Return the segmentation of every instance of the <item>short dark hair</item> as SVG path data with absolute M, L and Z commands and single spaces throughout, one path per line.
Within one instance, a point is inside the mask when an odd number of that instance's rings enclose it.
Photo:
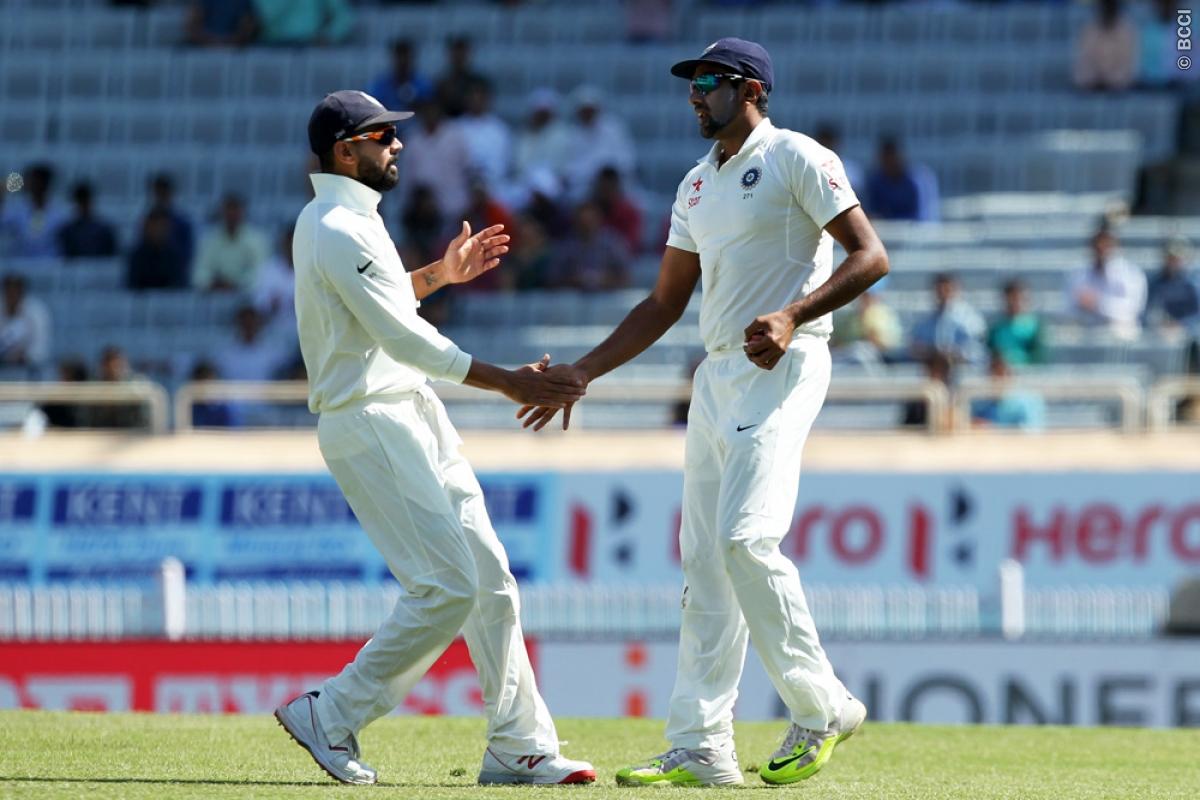
M 331 146 L 328 150 L 318 155 L 318 160 L 321 172 L 326 173 L 334 173 L 334 162 L 333 149 Z
M 88 204 L 93 200 L 94 192 L 92 185 L 86 181 L 79 181 L 72 187 L 72 197 L 75 202 L 81 204 Z
M 764 90 L 756 100 L 755 105 L 758 111 L 764 116 L 768 114 L 769 103 L 767 94 Z

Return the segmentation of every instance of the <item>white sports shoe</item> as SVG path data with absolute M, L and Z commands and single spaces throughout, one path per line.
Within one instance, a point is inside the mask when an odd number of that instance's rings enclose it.
M 359 761 L 360 755 L 358 744 L 353 734 L 337 745 L 331 745 L 318 721 L 313 701 L 320 693 L 313 691 L 297 697 L 276 709 L 274 715 L 279 723 L 299 745 L 305 749 L 325 772 L 338 781 L 349 784 L 376 784 L 378 775 L 374 769 Z
M 568 759 L 560 755 L 512 755 L 497 751 L 490 747 L 485 752 L 478 780 L 479 784 L 569 784 L 592 783 L 596 778 L 594 767 L 587 762 Z

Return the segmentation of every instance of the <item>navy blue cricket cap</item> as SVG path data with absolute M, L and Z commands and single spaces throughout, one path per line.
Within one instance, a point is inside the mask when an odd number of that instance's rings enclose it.
M 693 77 L 696 66 L 701 63 L 707 63 L 729 68 L 737 74 L 760 81 L 765 91 L 769 93 L 773 85 L 773 69 L 769 54 L 762 46 L 756 43 L 733 37 L 726 37 L 718 40 L 707 46 L 698 58 L 682 61 L 671 67 L 671 74 L 689 80 Z
M 326 95 L 313 111 L 308 124 L 308 135 L 311 149 L 314 154 L 321 155 L 329 150 L 337 141 L 372 127 L 411 118 L 414 114 L 409 111 L 389 111 L 375 98 L 364 92 L 356 90 L 341 90 Z

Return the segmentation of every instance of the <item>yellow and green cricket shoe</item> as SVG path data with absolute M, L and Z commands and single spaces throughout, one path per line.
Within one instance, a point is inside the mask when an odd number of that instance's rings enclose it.
M 862 725 L 867 715 L 866 707 L 857 698 L 849 697 L 837 724 L 822 732 L 805 729 L 794 724 L 789 728 L 782 745 L 760 771 L 761 779 L 768 784 L 781 785 L 802 781 L 814 775 L 829 761 L 837 744 L 851 737 Z
M 621 786 L 673 785 L 681 786 L 704 786 L 741 784 L 745 781 L 737 762 L 736 753 L 731 749 L 727 752 L 675 748 L 651 759 L 646 763 L 623 768 L 616 774 L 616 783 Z

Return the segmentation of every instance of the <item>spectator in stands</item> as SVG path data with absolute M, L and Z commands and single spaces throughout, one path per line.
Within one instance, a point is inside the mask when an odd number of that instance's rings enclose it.
M 470 168 L 473 176 L 483 178 L 492 192 L 500 190 L 510 178 L 513 142 L 509 125 L 492 111 L 493 90 L 487 79 L 469 83 L 465 96 L 465 113 L 456 121 L 467 145 L 470 161 Z M 394 108 L 404 108 L 399 106 L 390 106 Z
M 598 174 L 595 180 L 592 195 L 592 199 L 602 212 L 605 226 L 620 235 L 631 255 L 640 253 L 642 241 L 642 212 L 624 191 L 620 174 L 614 167 L 606 166 Z
M 987 340 L 988 348 L 1007 364 L 1022 365 L 1039 364 L 1045 361 L 1043 326 L 1040 317 L 1028 309 L 1028 295 L 1024 284 L 1018 280 L 1010 280 L 1003 287 L 1004 314 L 990 326 Z
M 902 344 L 903 333 L 900 321 L 894 310 L 881 300 L 877 292 L 869 291 L 862 294 L 846 312 L 835 317 L 833 344 L 835 354 L 838 359 L 869 367 L 897 360 Z
M 566 165 L 570 133 L 568 128 L 557 116 L 561 100 L 557 92 L 548 88 L 537 88 L 528 95 L 525 122 L 516 139 L 514 164 L 517 182 L 526 187 L 536 173 L 548 171 L 555 176 L 561 175 Z
M 635 44 L 667 41 L 673 29 L 673 0 L 624 0 L 628 41 Z
M 1139 57 L 1137 81 L 1140 86 L 1153 89 L 1164 88 L 1179 80 L 1181 76 L 1176 61 L 1178 54 L 1175 44 L 1178 40 L 1176 16 L 1177 0 L 1153 0 L 1150 12 L 1140 24 L 1138 45 Z
M 275 252 L 262 266 L 258 273 L 252 293 L 255 307 L 266 321 L 278 319 L 293 331 L 295 327 L 294 292 L 295 282 L 294 266 L 292 258 L 292 245 L 294 225 L 286 225 L 280 233 Z
M 90 426 L 90 409 L 86 406 L 67 403 L 48 403 L 41 406 L 41 410 L 45 416 L 48 426 L 64 428 L 81 428 Z M 69 358 L 59 362 L 57 378 L 59 382 L 70 383 L 89 381 L 87 365 L 81 358 Z
M 1193 254 L 1190 246 L 1185 240 L 1176 238 L 1168 242 L 1164 249 L 1161 271 L 1153 277 L 1149 284 L 1147 303 L 1144 316 L 1146 324 L 1166 327 L 1196 327 L 1200 334 L 1200 276 L 1188 273 Z
M 626 288 L 628 283 L 629 252 L 620 236 L 605 227 L 602 212 L 597 203 L 586 201 L 576 208 L 573 234 L 558 248 L 551 278 L 551 288 L 569 288 L 590 291 Z
M 978 427 L 1000 427 L 1039 430 L 1044 427 L 1045 403 L 1041 396 L 1032 391 L 1012 389 L 1012 369 L 999 353 L 991 352 L 989 360 L 988 375 L 994 395 L 971 401 L 970 408 L 971 422 Z
M 170 175 L 160 172 L 152 178 L 150 184 L 150 205 L 148 213 L 158 210 L 164 212 L 169 221 L 167 236 L 183 260 L 185 275 L 189 275 L 195 247 L 195 238 L 192 223 L 174 204 L 174 182 Z
M 117 254 L 116 234 L 112 225 L 95 214 L 93 208 L 93 189 L 90 183 L 82 180 L 73 187 L 72 196 L 75 207 L 75 216 L 62 226 L 59 231 L 59 242 L 62 255 L 66 258 L 98 258 L 111 257 Z
M 928 365 L 937 357 L 943 357 L 951 368 L 961 364 L 983 365 L 987 355 L 982 343 L 987 329 L 982 316 L 960 296 L 960 288 L 957 278 L 947 272 L 936 275 L 933 282 L 935 309 L 915 326 L 912 337 L 912 355 L 915 360 Z
M 1147 284 L 1143 271 L 1117 254 L 1118 243 L 1114 234 L 1107 228 L 1103 228 L 1093 235 L 1091 243 L 1091 263 L 1070 276 L 1068 286 L 1069 303 L 1080 321 L 1086 324 L 1106 326 L 1116 335 L 1126 338 L 1136 336 L 1139 330 L 1139 321 L 1145 307 Z
M 866 192 L 867 205 L 873 216 L 888 219 L 933 221 L 939 217 L 937 179 L 927 167 L 908 163 L 896 138 L 886 135 L 880 140 L 876 166 L 867 179 Z
M 436 196 L 429 185 L 421 183 L 412 187 L 401 221 L 404 234 L 404 242 L 401 247 L 402 259 L 406 264 L 413 265 L 431 263 L 439 258 L 449 237 L 446 236 L 446 221 L 439 209 Z
M 544 228 L 535 217 L 524 213 L 518 218 L 510 246 L 510 251 L 499 268 L 493 271 L 504 275 L 508 287 L 520 290 L 542 289 L 548 286 L 554 263 L 554 253 L 550 238 Z
M 1013 388 L 1011 370 L 1003 355 L 997 352 L 992 352 L 989 365 L 989 374 L 995 396 L 972 401 L 970 409 L 973 424 L 980 427 L 1012 428 L 1030 431 L 1042 430 L 1045 426 L 1046 408 L 1044 399 L 1036 393 L 1026 389 Z
M 514 217 L 507 207 L 492 195 L 486 182 L 482 180 L 477 180 L 472 184 L 471 197 L 471 204 L 468 208 L 465 216 L 473 231 L 480 231 L 497 224 L 504 225 L 506 232 L 512 231 L 516 228 Z M 503 268 L 494 269 L 481 275 L 468 284 L 464 284 L 461 288 L 467 291 L 493 291 L 505 287 L 507 269 Z M 510 238 L 509 248 L 514 244 Z
M 1121 0 L 1099 0 L 1096 6 L 1096 17 L 1085 25 L 1077 42 L 1074 69 L 1074 83 L 1080 89 L 1090 91 L 1125 91 L 1133 85 L 1138 61 L 1138 34 L 1132 22 L 1125 13 Z
M 391 61 L 390 69 L 376 77 L 368 87 L 368 93 L 377 99 L 386 109 L 412 109 L 418 100 L 427 99 L 433 95 L 433 86 L 429 80 L 417 72 L 415 65 L 415 53 L 412 41 L 402 38 L 393 40 L 390 47 Z
M 618 170 L 627 185 L 632 181 L 635 162 L 635 150 L 632 138 L 624 121 L 602 109 L 602 92 L 592 86 L 581 86 L 573 92 L 574 118 L 569 128 L 564 165 L 568 196 L 575 200 L 585 199 L 590 192 L 596 176 L 604 167 L 611 166 Z
M 254 41 L 258 32 L 258 21 L 254 11 L 254 0 L 194 0 L 190 5 L 186 27 L 186 39 L 189 44 L 200 46 L 244 46 Z
M 817 122 L 813 137 L 818 143 L 837 154 L 842 162 L 844 172 L 852 188 L 856 191 L 865 190 L 867 186 L 862 167 L 856 160 L 849 158 L 843 153 L 840 130 L 835 123 L 828 121 Z
M 254 286 L 258 271 L 266 260 L 268 252 L 265 238 L 259 230 L 245 222 L 245 206 L 241 197 L 233 192 L 223 197 L 219 224 L 210 231 L 201 243 L 193 274 L 193 285 L 203 290 L 214 291 L 245 291 Z
M 947 388 L 951 385 L 954 369 L 953 365 L 948 357 L 944 354 L 935 352 L 924 362 L 927 380 Z M 904 426 L 926 427 L 929 423 L 929 407 L 926 401 L 922 399 L 908 402 L 903 407 L 901 423 Z M 946 428 L 952 420 L 949 416 L 934 421 L 937 427 Z
M 22 275 L 11 273 L 5 275 L 0 283 L 3 295 L 0 304 L 0 370 L 21 378 L 39 379 L 50 358 L 52 325 L 50 315 L 45 305 L 36 298 L 28 295 L 26 278 Z
M 431 191 L 441 216 L 450 225 L 461 219 L 469 201 L 470 172 L 471 158 L 467 142 L 455 120 L 447 119 L 440 105 L 436 102 L 426 100 L 418 103 L 416 123 L 409 128 L 404 140 L 404 154 L 401 158 L 403 195 L 408 197 L 416 185 L 424 185 Z
M 142 428 L 148 425 L 145 408 L 140 405 L 106 405 L 94 407 L 90 414 L 92 427 L 100 428 Z M 121 383 L 137 382 L 144 379 L 134 373 L 122 348 L 110 345 L 102 351 L 97 375 L 97 379 L 104 382 Z
M 572 229 L 572 221 L 563 201 L 563 185 L 556 175 L 545 168 L 539 168 L 530 175 L 527 187 L 528 193 L 523 212 L 535 218 L 552 239 L 558 241 L 569 235 Z
M 472 84 L 486 80 L 485 76 L 473 67 L 472 43 L 469 37 L 460 34 L 448 37 L 445 46 L 446 67 L 437 80 L 435 87 L 436 98 L 446 115 L 455 119 L 466 111 L 467 95 Z
M 0 222 L 7 243 L 8 255 L 15 257 L 34 258 L 52 258 L 60 255 L 59 231 L 68 219 L 68 213 L 62 205 L 53 199 L 52 192 L 55 176 L 54 170 L 49 164 L 38 163 L 26 168 L 24 190 L 7 199 Z
M 180 246 L 172 236 L 173 221 L 168 211 L 161 208 L 154 208 L 143 219 L 141 238 L 128 256 L 125 286 L 132 290 L 159 289 L 183 289 L 190 286 L 188 266 Z
M 216 355 L 215 364 L 218 372 L 223 379 L 241 381 L 266 381 L 275 379 L 281 369 L 286 363 L 290 354 L 264 333 L 264 319 L 254 306 L 248 304 L 239 308 L 236 314 L 233 334 L 230 340 Z
M 354 18 L 348 0 L 254 0 L 254 7 L 260 28 L 258 41 L 263 44 L 286 45 L 337 44 L 344 42 L 353 31 Z
M 227 403 L 221 402 L 206 401 L 193 403 L 192 408 L 192 425 L 199 428 L 216 427 L 230 427 L 237 424 L 233 408 Z M 211 362 L 203 360 L 196 364 L 191 373 L 190 381 L 200 383 L 219 379 L 218 372 Z

